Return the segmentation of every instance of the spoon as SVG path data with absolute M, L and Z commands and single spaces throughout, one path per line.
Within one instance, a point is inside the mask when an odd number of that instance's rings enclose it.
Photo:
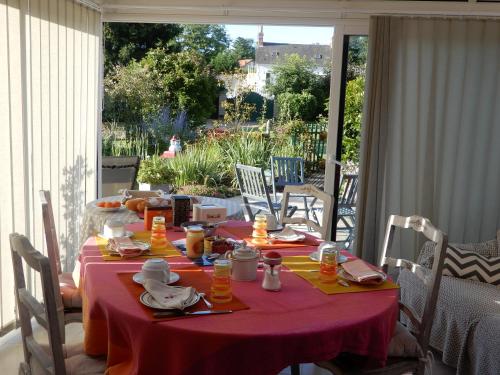
M 212 309 L 213 307 L 212 303 L 209 302 L 205 297 L 206 294 L 204 293 L 199 293 L 200 296 L 203 300 L 206 305 L 209 309 Z

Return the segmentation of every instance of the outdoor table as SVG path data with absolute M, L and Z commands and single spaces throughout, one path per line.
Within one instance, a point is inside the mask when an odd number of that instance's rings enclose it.
M 121 221 L 126 224 L 142 221 L 142 219 L 138 217 L 136 212 L 123 208 L 119 210 L 110 212 L 101 210 L 95 205 L 99 201 L 120 201 L 123 196 L 112 196 L 89 202 L 86 206 L 85 209 L 80 227 L 80 246 L 89 236 L 94 236 L 101 232 L 105 223 L 109 219 Z M 201 204 L 212 204 L 228 208 L 227 209 L 227 217 L 230 219 L 240 219 L 243 217 L 241 209 L 241 203 L 229 200 L 218 198 L 203 196 L 195 196 Z
M 392 289 L 363 293 L 325 294 L 297 275 L 284 268 L 281 273 L 282 291 L 270 292 L 261 288 L 263 274 L 259 268 L 257 280 L 249 282 L 232 282 L 233 294 L 250 308 L 230 314 L 194 317 L 163 321 L 153 321 L 119 278 L 119 272 L 139 272 L 144 260 L 104 261 L 93 237 L 89 238 L 83 246 L 81 256 L 82 267 L 81 271 L 85 337 L 84 350 L 91 355 L 107 354 L 108 374 L 274 374 L 291 364 L 328 360 L 345 351 L 367 356 L 381 366 L 387 357 L 387 349 L 398 314 L 398 290 Z M 317 247 L 279 249 L 283 256 L 309 254 Z M 191 263 L 189 259 L 181 256 L 167 258 L 172 270 Z M 183 238 L 184 232 L 170 230 L 166 232 L 171 240 Z M 226 224 L 226 228 L 245 227 L 250 223 L 231 221 Z M 142 223 L 128 225 L 129 230 L 143 230 Z M 212 267 L 204 267 L 205 271 L 210 272 Z

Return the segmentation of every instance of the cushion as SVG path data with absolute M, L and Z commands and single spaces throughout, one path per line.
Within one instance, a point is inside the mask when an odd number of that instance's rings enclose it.
M 449 245 L 446 252 L 443 269 L 443 275 L 452 276 L 465 279 L 469 279 L 492 284 L 493 285 L 500 285 L 500 257 L 485 257 L 473 251 L 468 251 L 459 249 L 453 246 Z
M 405 357 L 418 358 L 420 355 L 420 349 L 416 337 L 412 335 L 408 329 L 402 324 L 398 321 L 396 325 L 395 330 L 390 342 L 388 352 L 388 357 Z
M 458 249 L 463 250 L 471 251 L 487 257 L 495 257 L 500 256 L 499 249 L 500 237 L 496 239 L 478 243 L 470 243 L 462 244 L 450 243 L 449 245 Z M 433 264 L 434 258 L 434 253 L 435 243 L 431 241 L 426 241 L 423 245 L 416 263 L 428 268 L 431 269 Z M 498 233 L 497 231 L 497 236 L 500 236 L 500 229 Z
M 82 308 L 82 301 L 80 293 L 73 280 L 71 273 L 63 273 L 59 275 L 59 280 L 60 290 L 62 295 L 63 303 L 64 307 L 72 309 L 77 308 Z

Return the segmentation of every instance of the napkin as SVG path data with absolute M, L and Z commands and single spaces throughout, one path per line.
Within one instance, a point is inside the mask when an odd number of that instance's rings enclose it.
M 191 287 L 176 287 L 170 286 L 153 279 L 146 279 L 143 284 L 145 289 L 149 292 L 154 299 L 162 308 L 169 309 L 178 309 L 183 310 L 195 297 L 196 290 Z
M 110 251 L 114 251 L 119 253 L 122 257 L 127 258 L 138 256 L 142 255 L 144 249 L 140 247 L 133 243 L 131 239 L 127 237 L 115 237 L 108 240 L 108 247 Z
M 379 272 L 372 269 L 361 259 L 357 259 L 352 261 L 347 262 L 342 265 L 344 270 L 352 276 L 354 280 L 358 282 L 377 281 L 383 281 L 383 275 Z

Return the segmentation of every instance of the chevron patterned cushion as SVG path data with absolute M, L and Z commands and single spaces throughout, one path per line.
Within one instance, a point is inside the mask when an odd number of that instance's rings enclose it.
M 452 276 L 460 278 L 467 279 L 488 283 L 495 285 L 500 286 L 500 257 L 486 257 L 472 251 L 462 250 L 449 245 L 445 257 L 443 271 L 443 275 Z

